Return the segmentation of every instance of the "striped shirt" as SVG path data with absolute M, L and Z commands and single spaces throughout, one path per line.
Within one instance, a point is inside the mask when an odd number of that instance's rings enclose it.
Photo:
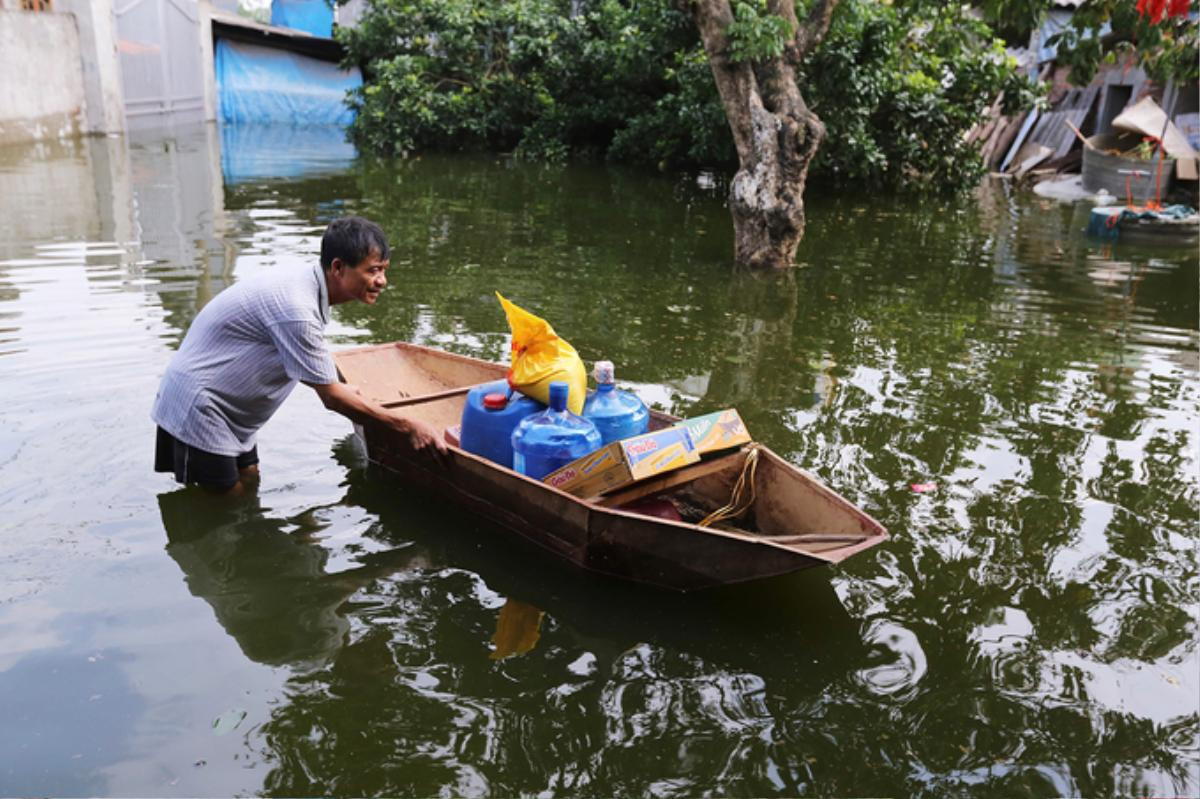
M 299 382 L 329 384 L 337 381 L 337 372 L 322 333 L 329 317 L 328 290 L 323 270 L 316 266 L 275 268 L 236 284 L 217 295 L 199 312 L 164 375 L 151 414 L 154 421 L 179 441 L 212 453 L 234 457 L 255 447 L 255 435 Z

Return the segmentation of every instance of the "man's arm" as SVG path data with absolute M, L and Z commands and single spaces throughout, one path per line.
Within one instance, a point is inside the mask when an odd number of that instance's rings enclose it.
M 325 407 L 359 423 L 376 422 L 384 425 L 399 433 L 408 437 L 411 446 L 417 451 L 432 446 L 438 453 L 446 453 L 446 447 L 439 432 L 427 423 L 402 415 L 364 397 L 355 389 L 344 383 L 316 384 L 305 382 L 317 393 Z

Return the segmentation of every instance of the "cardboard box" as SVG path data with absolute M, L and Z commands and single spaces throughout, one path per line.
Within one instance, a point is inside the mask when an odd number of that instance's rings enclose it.
M 720 411 L 681 421 L 678 426 L 686 428 L 689 432 L 697 453 L 701 455 L 738 446 L 752 440 L 740 416 L 734 408 Z
M 699 456 L 685 427 L 674 426 L 612 443 L 559 469 L 543 478 L 544 482 L 579 497 L 592 497 L 647 477 L 676 469 L 699 461 Z

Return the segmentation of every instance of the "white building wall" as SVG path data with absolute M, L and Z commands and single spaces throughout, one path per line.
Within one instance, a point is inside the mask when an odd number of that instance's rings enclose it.
M 86 130 L 90 133 L 115 133 L 125 130 L 124 96 L 118 53 L 113 0 L 56 0 L 54 7 L 57 11 L 68 12 L 75 16 L 80 39 L 81 63 L 86 103 Z
M 335 20 L 337 25 L 341 27 L 354 28 L 358 26 L 360 20 L 367 8 L 368 0 L 345 0 L 335 7 Z
M 75 19 L 71 14 L 0 9 L 0 144 L 77 136 L 86 129 L 85 93 L 81 65 L 80 38 Z

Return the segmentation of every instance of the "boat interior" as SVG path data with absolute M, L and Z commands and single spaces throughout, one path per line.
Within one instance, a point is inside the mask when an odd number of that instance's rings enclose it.
M 600 496 L 580 498 L 600 508 L 655 516 L 671 522 L 700 525 L 716 531 L 747 535 L 819 554 L 849 547 L 887 534 L 875 520 L 807 474 L 760 445 L 751 443 L 734 450 L 713 454 L 692 465 L 628 485 Z M 480 384 L 504 378 L 508 370 L 502 365 L 399 342 L 335 353 L 335 360 L 342 377 L 365 395 L 444 431 L 450 444 L 457 445 L 457 431 L 468 391 Z M 651 430 L 673 425 L 677 418 L 651 410 Z

